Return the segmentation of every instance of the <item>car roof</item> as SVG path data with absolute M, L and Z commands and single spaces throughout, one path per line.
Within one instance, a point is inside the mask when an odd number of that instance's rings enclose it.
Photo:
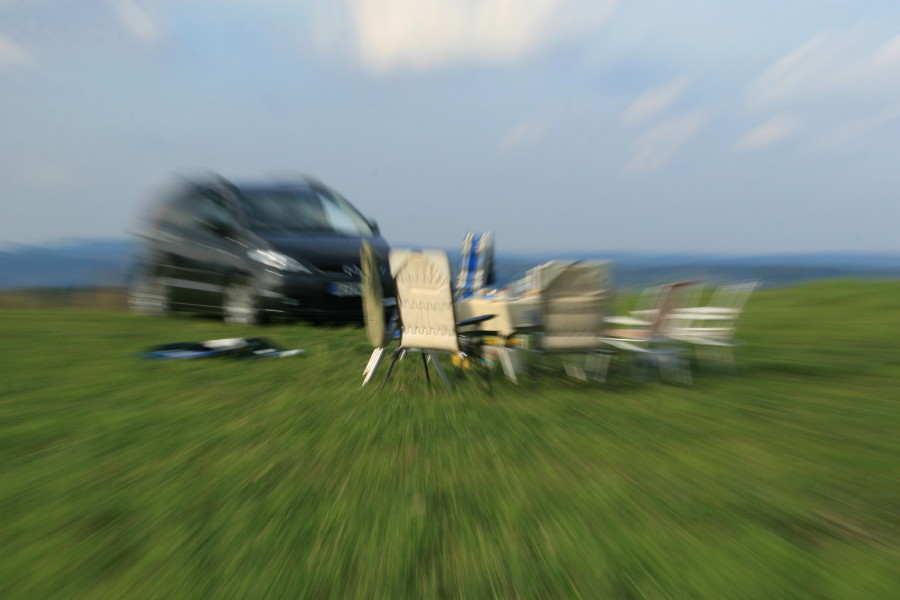
M 244 193 L 263 192 L 286 190 L 303 190 L 324 189 L 326 186 L 316 179 L 308 176 L 302 176 L 292 180 L 283 179 L 275 180 L 256 180 L 233 182 L 224 178 L 194 183 L 200 187 L 221 191 L 226 190 L 239 196 Z

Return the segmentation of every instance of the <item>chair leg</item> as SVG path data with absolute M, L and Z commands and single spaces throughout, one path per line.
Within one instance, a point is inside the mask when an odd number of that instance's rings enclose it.
M 436 354 L 434 351 L 429 351 L 428 354 L 431 358 L 437 372 L 441 379 L 449 392 L 453 388 L 445 373 L 442 366 L 441 366 Z
M 711 368 L 717 368 L 730 374 L 736 374 L 737 370 L 732 349 L 727 346 L 717 346 L 703 345 L 697 347 L 697 355 L 699 359 L 705 363 Z
M 456 359 L 456 363 L 454 367 L 453 376 L 454 381 L 459 381 L 463 376 L 466 365 L 469 359 L 467 354 L 462 351 L 454 355 Z
M 605 351 L 601 354 L 603 354 L 605 358 L 603 362 L 602 380 L 605 382 L 607 377 L 610 366 L 615 353 L 611 351 Z
M 421 354 L 426 377 L 426 380 L 430 387 L 430 376 L 428 366 L 428 357 L 425 352 L 422 352 Z
M 585 361 L 585 372 L 590 373 L 589 378 L 599 382 L 605 382 L 608 369 L 612 354 L 603 350 L 602 352 L 592 352 L 587 354 Z M 593 363 L 594 367 L 589 367 L 589 363 Z
M 692 379 L 689 361 L 681 353 L 673 352 L 661 355 L 659 365 L 660 377 L 666 379 L 680 383 L 692 384 Z
M 370 372 L 372 365 L 375 361 L 379 348 L 375 348 L 372 352 L 368 361 L 364 369 L 363 374 L 364 376 Z
M 642 370 L 641 377 L 635 377 L 639 380 L 646 380 L 653 372 L 661 380 L 665 380 L 688 384 L 692 384 L 692 379 L 689 360 L 685 357 L 684 353 L 680 348 L 663 347 L 649 350 L 639 356 L 634 366 Z
M 515 383 L 518 383 L 515 369 L 510 354 L 510 349 L 504 346 L 500 346 L 498 349 L 498 354 L 504 373 L 509 380 Z
M 384 347 L 380 347 L 374 349 L 364 371 L 364 380 L 362 384 L 364 386 L 370 381 L 383 358 L 386 348 Z
M 572 362 L 570 357 L 563 357 L 563 362 L 566 373 L 568 376 L 582 381 L 587 381 L 584 368 L 581 367 Z
M 647 380 L 652 360 L 648 352 L 642 351 L 632 355 L 631 368 L 631 378 L 636 381 L 642 382 Z
M 723 357 L 722 362 L 727 372 L 732 375 L 737 374 L 737 370 L 736 363 L 734 357 L 733 350 L 729 347 L 725 346 L 720 348 L 720 352 L 722 357 Z
M 393 354 L 392 359 L 387 372 L 384 379 L 381 384 L 378 391 L 381 392 L 387 382 L 398 359 L 402 357 L 405 353 L 405 351 L 398 347 Z

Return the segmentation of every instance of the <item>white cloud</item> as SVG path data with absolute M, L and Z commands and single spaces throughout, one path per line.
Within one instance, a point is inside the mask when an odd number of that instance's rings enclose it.
M 27 64 L 31 61 L 31 57 L 18 45 L 4 36 L 0 35 L 0 70 Z
M 846 36 L 837 36 L 829 32 L 823 32 L 812 38 L 776 62 L 762 73 L 751 86 L 751 98 L 753 103 L 759 105 L 768 105 L 803 95 L 814 94 L 833 87 L 837 79 L 841 78 L 847 64 L 852 45 Z
M 849 143 L 874 131 L 892 122 L 900 119 L 900 103 L 898 103 L 870 114 L 843 122 L 827 131 L 817 140 L 818 145 L 825 147 L 833 147 Z
M 896 67 L 900 64 L 900 34 L 893 38 L 879 47 L 871 57 L 870 68 L 875 70 L 879 70 L 887 68 Z
M 887 36 L 879 24 L 867 21 L 845 29 L 824 31 L 803 43 L 768 67 L 748 88 L 750 107 L 782 110 L 803 115 L 810 128 L 822 132 L 814 142 L 818 147 L 833 147 L 876 132 L 877 127 L 893 122 L 897 117 L 897 100 L 900 96 L 900 35 Z M 749 132 L 735 144 L 738 149 L 760 148 L 780 141 L 798 131 L 801 124 L 794 118 L 782 116 L 771 120 Z
M 687 78 L 681 78 L 662 86 L 648 89 L 639 95 L 625 111 L 623 115 L 623 121 L 627 124 L 631 124 L 646 120 L 662 113 L 669 109 L 682 94 L 687 86 Z
M 767 106 L 788 102 L 811 102 L 830 99 L 839 94 L 863 99 L 877 92 L 900 92 L 900 35 L 879 44 L 875 33 L 858 25 L 843 32 L 827 31 L 819 33 L 771 65 L 750 86 L 750 99 L 753 106 Z
M 510 129 L 503 137 L 500 143 L 501 150 L 508 150 L 517 147 L 532 145 L 540 141 L 546 134 L 550 126 L 550 118 L 543 117 L 534 119 L 525 120 Z
M 756 149 L 771 145 L 784 139 L 798 132 L 800 128 L 800 121 L 794 117 L 787 115 L 781 115 L 770 120 L 755 128 L 743 136 L 736 144 L 736 148 L 745 150 Z
M 144 42 L 153 42 L 157 40 L 160 34 L 158 25 L 145 8 L 135 0 L 113 0 L 113 5 L 119 18 L 126 27 L 139 39 Z
M 650 172 L 660 168 L 669 162 L 676 152 L 694 136 L 710 118 L 707 112 L 702 110 L 696 110 L 680 117 L 669 119 L 650 129 L 637 138 L 633 145 L 633 155 L 625 166 L 626 171 L 634 173 Z
M 515 60 L 546 45 L 589 31 L 605 23 L 621 0 L 443 0 L 344 0 L 346 19 L 361 62 L 368 70 L 384 73 L 401 69 L 426 70 L 464 62 L 502 63 Z M 321 28 L 334 28 L 333 20 L 319 23 L 318 39 L 323 36 Z

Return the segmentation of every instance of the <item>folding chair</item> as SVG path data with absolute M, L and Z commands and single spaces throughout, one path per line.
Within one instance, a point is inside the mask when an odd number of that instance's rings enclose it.
M 673 283 L 646 290 L 642 297 L 646 300 L 652 298 L 652 308 L 645 308 L 632 312 L 631 316 L 621 317 L 612 317 L 606 320 L 608 324 L 623 325 L 627 327 L 607 329 L 604 333 L 605 343 L 614 348 L 631 353 L 636 358 L 635 375 L 645 372 L 650 368 L 658 369 L 662 377 L 690 384 L 691 380 L 689 365 L 665 331 L 665 327 L 672 313 L 685 302 L 685 298 L 692 297 L 698 283 L 692 280 Z
M 686 343 L 693 347 L 698 359 L 709 363 L 725 365 L 727 370 L 735 371 L 733 348 L 739 344 L 734 336 L 738 323 L 750 294 L 760 285 L 758 281 L 719 286 L 714 292 L 707 306 L 681 308 L 672 312 L 665 329 L 665 335 L 674 340 Z
M 484 288 L 494 283 L 493 243 L 493 234 L 489 232 L 480 233 L 468 232 L 465 237 L 463 242 L 459 269 L 457 274 L 456 291 L 456 299 L 463 299 L 471 296 L 478 290 Z
M 386 325 L 385 315 L 386 309 L 383 294 L 383 288 L 381 278 L 381 259 L 368 241 L 363 238 L 360 249 L 360 261 L 362 276 L 362 303 L 366 333 L 369 341 L 373 347 L 373 351 L 363 373 L 364 379 L 362 385 L 366 386 L 376 371 L 393 336 L 396 329 L 396 312 Z
M 399 358 L 408 352 L 417 352 L 422 354 L 426 377 L 430 384 L 428 365 L 429 359 L 447 389 L 451 389 L 450 383 L 438 359 L 438 353 L 457 355 L 464 364 L 469 354 L 480 355 L 481 338 L 493 332 L 468 331 L 461 335 L 459 328 L 477 324 L 490 319 L 495 315 L 483 315 L 457 323 L 451 283 L 450 265 L 446 252 L 435 250 L 414 251 L 410 250 L 392 250 L 389 257 L 391 272 L 395 279 L 400 330 L 400 338 L 381 388 L 386 384 Z
M 611 295 L 610 288 L 610 264 L 606 261 L 586 261 L 567 264 L 556 274 L 543 291 L 541 330 L 538 340 L 538 349 L 543 352 L 561 354 L 567 375 L 586 381 L 589 373 L 598 381 L 604 381 L 612 353 L 607 347 L 603 331 L 603 325 Z M 584 366 L 580 366 L 572 360 L 573 355 L 585 354 Z

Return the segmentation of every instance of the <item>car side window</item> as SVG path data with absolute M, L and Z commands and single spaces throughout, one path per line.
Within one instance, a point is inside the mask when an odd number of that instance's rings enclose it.
M 178 230 L 193 229 L 193 213 L 191 209 L 192 203 L 192 195 L 188 194 L 176 198 L 170 202 L 165 211 L 163 222 L 170 228 Z
M 320 196 L 324 212 L 334 231 L 347 235 L 360 235 L 360 229 L 348 213 L 328 198 Z
M 210 190 L 204 190 L 203 192 L 195 196 L 193 209 L 199 226 L 207 225 L 224 226 L 232 229 L 236 229 L 238 225 L 237 220 L 228 203 L 221 195 L 214 191 Z
M 357 235 L 372 236 L 371 228 L 364 218 L 342 198 L 322 190 L 318 190 L 317 194 L 322 203 L 323 209 L 334 231 L 348 235 Z

